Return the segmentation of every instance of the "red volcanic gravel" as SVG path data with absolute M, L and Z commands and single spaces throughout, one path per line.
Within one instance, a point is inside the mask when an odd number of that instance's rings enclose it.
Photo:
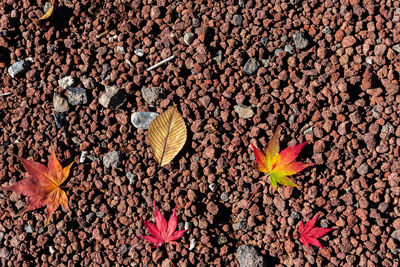
M 260 1 L 84 0 L 60 0 L 52 18 L 37 25 L 36 20 L 44 14 L 45 0 L 29 1 L 4 0 L 0 2 L 0 94 L 11 92 L 0 97 L 0 177 L 3 188 L 25 177 L 23 167 L 13 154 L 46 164 L 52 142 L 57 145 L 57 156 L 64 166 L 75 161 L 65 185 L 102 188 L 108 191 L 66 189 L 71 212 L 56 211 L 49 226 L 44 228 L 45 210 L 39 209 L 15 216 L 25 205 L 25 197 L 13 192 L 0 192 L 0 262 L 5 266 L 171 266 L 164 248 L 156 248 L 137 236 L 149 234 L 139 217 L 154 222 L 152 200 L 167 218 L 177 204 L 178 229 L 190 229 L 178 241 L 178 245 L 167 245 L 175 266 L 380 266 L 398 266 L 400 250 L 400 117 L 399 75 L 400 71 L 400 2 L 393 0 Z M 249 141 L 264 149 L 278 124 L 282 127 L 281 148 L 304 142 L 309 142 L 299 157 L 300 161 L 317 163 L 291 178 L 300 188 L 279 187 L 275 191 L 268 180 L 259 190 L 237 223 L 232 223 L 264 176 L 253 167 L 254 156 Z M 162 112 L 175 102 L 187 126 L 188 138 L 183 149 L 170 164 L 160 167 L 155 160 L 147 138 L 147 130 L 134 127 L 130 119 L 133 112 Z M 336 229 L 320 239 L 325 248 L 306 248 L 297 237 L 281 239 L 277 237 L 296 235 L 300 220 L 308 221 L 319 211 L 317 226 Z M 173 55 L 172 60 L 150 71 L 145 69 Z M 162 88 L 150 91 L 143 97 L 142 88 Z

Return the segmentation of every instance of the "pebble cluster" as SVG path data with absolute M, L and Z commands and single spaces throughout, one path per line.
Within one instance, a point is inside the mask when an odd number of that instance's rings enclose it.
M 169 252 L 177 266 L 398 266 L 400 250 L 400 159 L 399 77 L 400 69 L 400 2 L 393 0 L 332 0 L 320 1 L 278 0 L 176 1 L 168 0 L 85 1 L 77 0 L 61 1 L 52 18 L 38 26 L 34 22 L 44 14 L 45 1 L 24 1 L 9 0 L 0 2 L 0 93 L 12 92 L 0 98 L 0 179 L 4 187 L 22 178 L 23 169 L 13 154 L 41 162 L 46 160 L 51 144 L 55 142 L 63 165 L 75 162 L 67 184 L 71 186 L 99 187 L 109 192 L 68 190 L 71 215 L 57 209 L 50 226 L 42 228 L 44 211 L 38 210 L 14 217 L 24 206 L 24 197 L 17 194 L 0 193 L 0 260 L 3 266 L 31 265 L 44 266 L 170 266 L 165 250 L 156 249 L 136 236 L 147 234 L 140 217 L 152 221 L 152 199 L 158 202 L 164 215 L 170 214 L 177 204 L 179 229 L 190 229 Z M 279 187 L 276 192 L 268 182 L 257 192 L 250 206 L 235 225 L 231 221 L 240 211 L 263 176 L 253 166 L 254 156 L 249 146 L 251 141 L 264 148 L 278 124 L 283 127 L 281 147 L 309 141 L 299 159 L 318 164 L 292 178 L 301 188 Z M 188 127 L 189 138 L 182 152 L 167 166 L 160 168 L 154 159 L 145 132 L 153 118 L 175 102 Z M 322 239 L 325 249 L 307 249 L 294 238 L 278 239 L 295 233 L 300 220 L 309 221 L 316 212 L 321 212 L 320 226 L 337 229 Z M 173 55 L 172 60 L 150 71 L 146 69 Z

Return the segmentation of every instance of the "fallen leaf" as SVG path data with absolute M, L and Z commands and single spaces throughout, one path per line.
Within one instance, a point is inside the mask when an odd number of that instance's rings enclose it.
M 159 247 L 165 245 L 169 259 L 170 259 L 172 264 L 173 264 L 168 252 L 166 245 L 167 243 L 174 244 L 178 244 L 175 240 L 179 239 L 187 230 L 175 231 L 177 226 L 177 222 L 176 207 L 174 209 L 172 214 L 169 219 L 168 224 L 164 216 L 157 210 L 155 205 L 155 201 L 153 201 L 154 210 L 155 216 L 155 220 L 156 224 L 146 221 L 141 217 L 140 217 L 143 221 L 146 227 L 151 235 L 139 236 L 138 237 L 142 238 L 155 245 L 153 247 Z
M 277 187 L 277 183 L 284 185 L 297 187 L 299 185 L 296 184 L 290 179 L 287 177 L 297 173 L 310 166 L 314 165 L 314 163 L 307 164 L 300 162 L 294 161 L 303 148 L 307 144 L 307 140 L 301 144 L 295 145 L 287 148 L 279 152 L 279 146 L 280 128 L 279 126 L 268 144 L 266 149 L 265 156 L 254 144 L 250 143 L 254 152 L 255 158 L 258 165 L 257 169 L 262 172 L 266 173 L 269 175 L 272 186 L 276 189 Z
M 55 8 L 56 3 L 54 2 L 57 0 L 53 0 L 49 1 L 51 2 L 51 7 L 46 11 L 44 15 L 37 20 L 36 23 L 38 25 L 43 21 L 51 17 Z
M 24 209 L 19 214 L 45 206 L 46 206 L 47 218 L 44 225 L 47 226 L 55 210 L 61 205 L 65 211 L 69 211 L 67 195 L 60 187 L 64 181 L 68 178 L 72 164 L 64 168 L 61 165 L 57 159 L 55 153 L 54 147 L 47 166 L 40 163 L 18 157 L 28 174 L 28 176 L 22 180 L 14 184 L 3 189 L 16 192 L 28 197 Z
M 148 132 L 148 138 L 155 157 L 158 163 L 163 166 L 169 163 L 179 152 L 183 147 L 186 141 L 187 137 L 187 132 L 185 123 L 182 116 L 178 111 L 177 107 L 174 105 L 169 108 L 154 119 L 151 123 Z
M 311 220 L 304 225 L 302 218 L 300 223 L 299 228 L 300 241 L 309 249 L 309 244 L 322 248 L 324 248 L 321 244 L 317 239 L 323 236 L 334 229 L 330 228 L 314 227 L 319 214 L 317 213 Z

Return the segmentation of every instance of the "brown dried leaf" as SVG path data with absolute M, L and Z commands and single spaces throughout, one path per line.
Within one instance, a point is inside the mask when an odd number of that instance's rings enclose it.
M 51 1 L 51 6 L 42 17 L 37 20 L 36 23 L 38 25 L 43 21 L 51 17 L 55 8 L 56 3 L 54 2 L 57 0 L 51 0 L 50 3 Z
M 174 105 L 154 119 L 150 125 L 148 132 L 148 138 L 155 157 L 158 163 L 162 166 L 167 164 L 177 155 L 184 145 L 186 141 L 187 137 L 187 132 L 185 123 L 183 119 L 176 106 Z

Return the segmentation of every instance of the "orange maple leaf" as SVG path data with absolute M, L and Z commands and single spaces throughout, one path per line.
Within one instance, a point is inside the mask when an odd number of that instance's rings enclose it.
M 46 211 L 48 216 L 45 222 L 45 226 L 47 226 L 55 210 L 61 205 L 65 211 L 69 211 L 67 194 L 60 187 L 64 181 L 68 178 L 72 164 L 64 168 L 63 169 L 56 157 L 54 146 L 47 167 L 40 163 L 18 157 L 25 169 L 29 175 L 22 180 L 14 184 L 3 189 L 16 192 L 28 197 L 24 209 L 19 212 L 19 215 L 24 213 L 26 211 L 34 210 L 47 205 Z
M 305 164 L 305 163 L 295 161 L 298 155 L 307 143 L 307 141 L 300 144 L 288 147 L 283 150 L 279 153 L 279 146 L 280 128 L 279 126 L 269 142 L 264 155 L 256 146 L 251 143 L 254 153 L 256 161 L 258 165 L 257 169 L 261 172 L 267 173 L 269 175 L 272 186 L 277 190 L 277 183 L 284 185 L 298 187 L 288 176 L 294 175 L 295 174 L 310 166 L 314 166 L 314 163 Z

